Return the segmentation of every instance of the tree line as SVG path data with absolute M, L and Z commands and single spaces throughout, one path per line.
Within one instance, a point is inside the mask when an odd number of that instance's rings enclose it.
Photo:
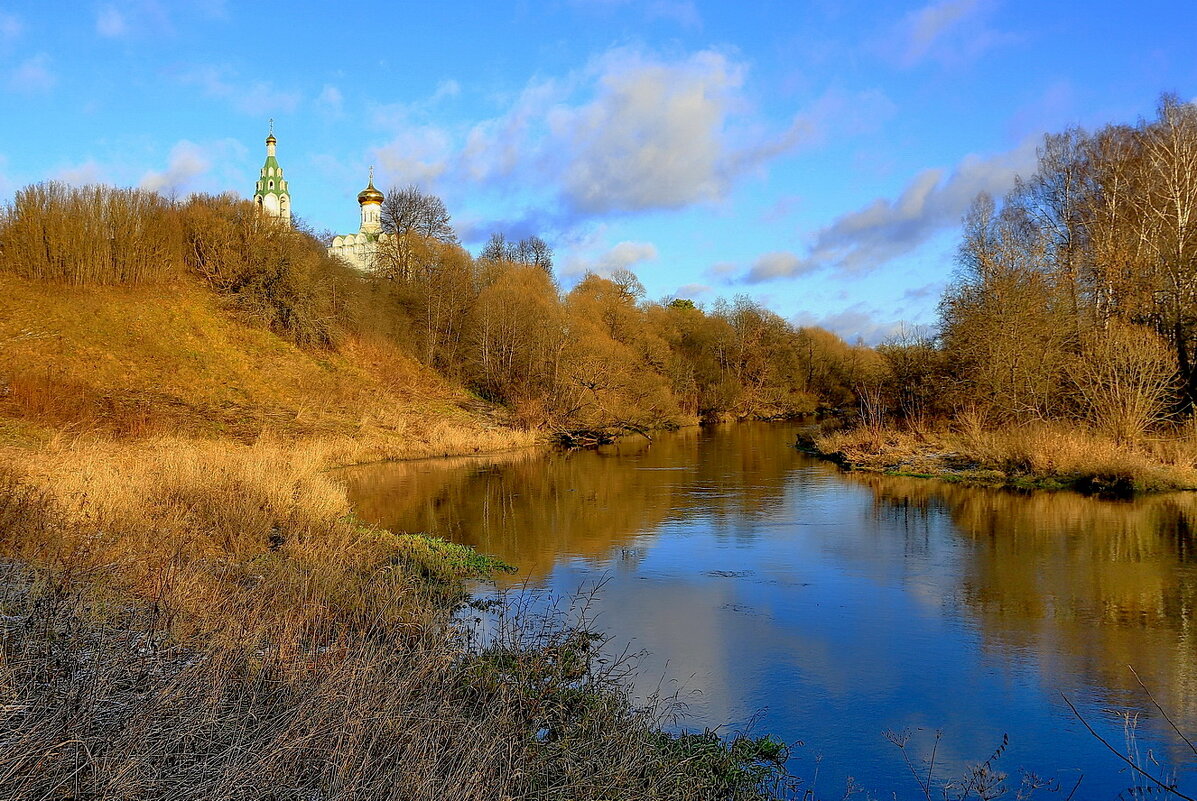
M 476 258 L 461 246 L 442 201 L 413 187 L 388 191 L 383 210 L 383 229 L 392 235 L 369 271 L 361 272 L 328 255 L 323 242 L 300 222 L 293 230 L 261 215 L 253 204 L 230 195 L 197 195 L 176 202 L 142 190 L 46 183 L 22 188 L 0 212 L 0 272 L 69 285 L 140 285 L 183 280 L 201 280 L 227 302 L 232 311 L 305 347 L 337 348 L 350 338 L 382 339 L 402 348 L 430 367 L 487 400 L 506 406 L 523 425 L 553 429 L 587 428 L 646 429 L 704 420 L 800 415 L 854 404 L 858 387 L 877 370 L 878 354 L 817 328 L 799 328 L 744 296 L 702 307 L 686 299 L 648 300 L 637 277 L 625 269 L 608 276 L 589 274 L 565 291 L 552 273 L 552 249 L 538 236 L 512 242 L 497 234 Z
M 1020 179 L 1000 202 L 982 193 L 965 216 L 956 274 L 941 300 L 939 332 L 909 332 L 878 348 L 886 368 L 873 381 L 879 414 L 893 414 L 917 428 L 934 419 L 970 417 L 988 426 L 1014 425 L 1034 420 L 1066 420 L 1089 426 L 1125 442 L 1190 416 L 1197 398 L 1197 106 L 1164 95 L 1154 118 L 1131 125 L 1108 125 L 1091 133 L 1076 127 L 1044 137 L 1034 174 Z

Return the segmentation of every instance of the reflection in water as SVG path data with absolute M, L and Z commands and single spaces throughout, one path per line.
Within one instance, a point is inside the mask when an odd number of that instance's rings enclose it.
M 1197 516 L 1197 494 L 1108 503 L 1067 493 L 1026 495 L 965 488 L 924 480 L 842 473 L 793 451 L 794 427 L 761 424 L 686 430 L 654 442 L 627 441 L 601 451 L 565 454 L 524 452 L 484 458 L 370 466 L 342 471 L 360 516 L 396 530 L 428 531 L 492 553 L 520 568 L 518 580 L 564 595 L 604 581 L 595 606 L 616 647 L 650 648 L 640 667 L 649 692 L 661 681 L 691 690 L 691 725 L 747 720 L 764 708 L 759 728 L 807 742 L 794 768 L 809 775 L 815 754 L 823 755 L 821 796 L 848 775 L 885 796 L 917 797 L 898 754 L 880 737 L 883 729 L 945 730 L 939 761 L 950 771 L 985 757 L 1007 732 L 1012 738 L 1004 765 L 1058 774 L 1068 787 L 1082 771 L 1086 798 L 1111 798 L 1132 782 L 1062 705 L 1064 691 L 1113 743 L 1124 741 L 1117 710 L 1143 713 L 1142 747 L 1162 748 L 1192 783 L 1192 755 L 1167 731 L 1126 666 L 1132 664 L 1182 728 L 1197 733 L 1197 671 L 1193 616 L 1197 577 L 1193 529 Z
M 1151 690 L 1164 707 L 1190 732 L 1197 731 L 1197 578 L 1194 524 L 1197 520 L 1197 494 L 1176 494 L 1145 498 L 1132 502 L 1102 501 L 1068 493 L 1020 495 L 1002 491 L 970 489 L 914 479 L 853 475 L 853 479 L 873 489 L 878 515 L 916 529 L 927 524 L 936 506 L 947 511 L 960 537 L 968 540 L 971 552 L 958 581 L 962 598 L 979 622 L 986 646 L 1002 653 L 1034 653 L 1047 680 L 1060 684 L 1069 676 L 1086 675 L 1088 685 L 1113 707 L 1127 707 L 1145 698 L 1128 666 L 1151 678 Z
M 751 522 L 777 506 L 783 495 L 787 472 L 795 466 L 765 456 L 776 451 L 777 430 L 758 426 L 742 433 L 724 425 L 715 431 L 690 428 L 649 443 L 642 438 L 630 439 L 595 451 L 553 452 L 520 451 L 488 456 L 364 466 L 339 471 L 348 483 L 359 516 L 393 530 L 422 531 L 473 546 L 520 568 L 521 579 L 544 577 L 560 559 L 577 556 L 603 558 L 618 552 L 623 559 L 636 558 L 633 551 L 618 551 L 639 534 L 697 514 L 714 521 L 733 521 L 742 536 L 752 536 Z

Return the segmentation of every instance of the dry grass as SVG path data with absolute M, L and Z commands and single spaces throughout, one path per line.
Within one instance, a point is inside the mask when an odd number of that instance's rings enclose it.
M 53 246 L 44 260 L 27 248 L 4 251 L 0 273 L 0 798 L 145 799 L 254 799 L 757 798 L 786 784 L 785 748 L 772 741 L 664 734 L 661 706 L 632 707 L 618 666 L 599 666 L 590 633 L 516 614 L 485 647 L 462 637 L 450 614 L 465 598 L 462 581 L 503 567 L 467 548 L 419 536 L 397 535 L 360 524 L 327 467 L 367 461 L 476 453 L 533 445 L 536 435 L 510 426 L 502 410 L 473 397 L 409 356 L 388 327 L 365 325 L 354 315 L 394 313 L 384 297 L 351 309 L 368 287 L 304 238 L 287 235 L 219 199 L 200 199 L 181 210 L 130 192 L 34 187 L 0 215 L 0 228 Z M 181 227 L 169 236 L 127 237 L 121 226 L 143 213 Z M 78 210 L 86 225 L 58 225 L 65 207 Z M 185 259 L 153 249 L 183 243 Z
M 1197 436 L 1187 430 L 1131 443 L 1120 443 L 1106 435 L 1061 423 L 1038 423 L 995 430 L 969 425 L 917 434 L 899 429 L 862 427 L 817 436 L 815 447 L 850 467 L 989 483 L 1051 487 L 1071 486 L 1102 492 L 1156 491 L 1197 488 Z
M 149 287 L 56 287 L 0 275 L 0 440 L 43 447 L 53 440 L 136 440 L 166 435 L 253 442 L 263 436 L 306 443 L 333 463 L 467 453 L 527 446 L 536 436 L 504 424 L 501 413 L 469 396 L 385 341 L 349 338 L 336 351 L 303 349 L 268 331 L 241 324 L 211 291 L 187 282 Z
M 271 798 L 276 799 L 759 798 L 763 783 L 784 782 L 784 750 L 768 739 L 725 742 L 708 735 L 674 737 L 660 732 L 662 707 L 632 708 L 616 667 L 601 667 L 591 657 L 596 641 L 587 633 L 516 613 L 484 648 L 462 639 L 447 615 L 461 597 L 460 578 L 485 573 L 496 565 L 465 548 L 366 528 L 351 517 L 343 489 L 323 471 L 322 453 L 266 441 L 250 446 L 160 438 L 134 447 L 108 443 L 7 452 L 21 458 L 0 464 L 0 628 L 0 798 L 149 799 Z

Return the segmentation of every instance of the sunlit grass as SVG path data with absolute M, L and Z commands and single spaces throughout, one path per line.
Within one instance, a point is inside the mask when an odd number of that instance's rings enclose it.
M 1118 442 L 1108 436 L 1074 424 L 1044 422 L 993 429 L 972 426 L 942 427 L 918 433 L 891 427 L 860 427 L 823 434 L 815 439 L 817 449 L 852 467 L 917 475 L 927 475 L 989 483 L 1052 487 L 1072 486 L 1100 491 L 1156 491 L 1197 488 L 1197 440 L 1188 428 L 1130 442 Z

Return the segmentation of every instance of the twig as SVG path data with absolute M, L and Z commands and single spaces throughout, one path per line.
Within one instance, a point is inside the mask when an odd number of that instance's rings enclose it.
M 1197 801 L 1193 797 L 1183 794 L 1173 786 L 1166 784 L 1141 768 L 1126 756 L 1114 747 L 1105 739 L 1093 729 L 1063 692 L 1060 692 L 1061 697 L 1076 717 L 1094 737 L 1123 762 L 1163 790 L 1187 801 Z
M 1193 753 L 1197 755 L 1197 746 L 1182 732 L 1174 721 L 1157 701 L 1132 666 L 1128 665 L 1128 668 L 1134 676 L 1139 685 L 1144 691 L 1151 702 L 1181 739 L 1185 742 Z
M 1072 801 L 1072 800 L 1084 777 L 1083 772 L 1078 778 L 1074 786 L 1065 800 L 1066 801 Z

